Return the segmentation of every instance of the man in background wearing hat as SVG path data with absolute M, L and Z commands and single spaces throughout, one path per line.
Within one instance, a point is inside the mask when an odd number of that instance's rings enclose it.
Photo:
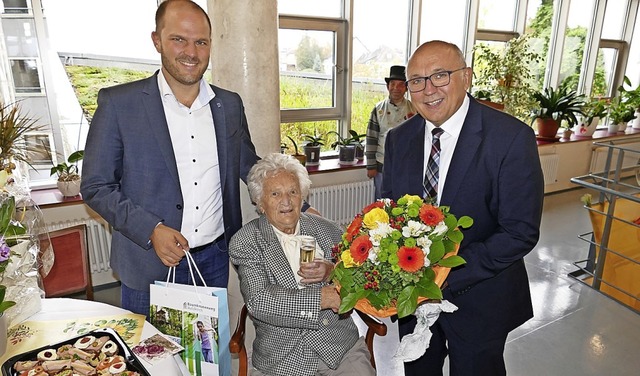
M 375 199 L 381 198 L 382 176 L 384 156 L 384 145 L 387 132 L 411 117 L 415 114 L 415 110 L 412 104 L 405 96 L 407 90 L 406 86 L 405 67 L 403 66 L 395 65 L 390 68 L 390 76 L 385 78 L 387 88 L 389 97 L 377 103 L 371 113 L 366 134 L 366 148 L 365 153 L 367 161 L 367 176 L 374 179 L 375 191 Z

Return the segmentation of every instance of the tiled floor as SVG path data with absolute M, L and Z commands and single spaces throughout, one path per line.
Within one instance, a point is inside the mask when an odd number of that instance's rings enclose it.
M 513 376 L 546 375 L 552 376 L 593 375 L 640 375 L 640 315 L 569 277 L 568 273 L 577 269 L 572 263 L 587 258 L 588 244 L 578 238 L 579 234 L 589 232 L 591 227 L 588 216 L 578 198 L 587 191 L 578 189 L 546 196 L 544 209 L 541 238 L 538 245 L 526 258 L 534 304 L 535 317 L 510 334 L 505 352 L 508 374 Z M 403 376 L 401 365 L 394 363 L 392 357 L 398 343 L 396 327 L 386 319 L 389 329 L 387 336 L 375 339 L 375 351 L 379 375 L 392 376 Z M 96 291 L 96 300 L 118 305 L 119 299 L 119 288 Z

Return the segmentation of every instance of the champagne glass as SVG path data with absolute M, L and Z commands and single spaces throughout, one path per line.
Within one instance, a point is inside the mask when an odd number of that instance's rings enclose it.
M 300 264 L 314 261 L 315 256 L 316 246 L 316 239 L 311 236 L 300 236 Z

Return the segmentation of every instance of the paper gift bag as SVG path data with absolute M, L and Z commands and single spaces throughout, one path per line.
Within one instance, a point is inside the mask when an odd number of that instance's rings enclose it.
M 230 335 L 227 296 L 227 290 L 223 288 L 178 284 L 173 282 L 157 281 L 150 288 L 150 322 L 161 332 L 185 348 L 181 355 L 186 367 L 192 376 L 205 376 L 230 375 L 231 369 L 231 358 L 229 350 Z

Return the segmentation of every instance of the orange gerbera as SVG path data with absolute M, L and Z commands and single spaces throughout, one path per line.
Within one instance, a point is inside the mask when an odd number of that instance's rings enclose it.
M 419 212 L 419 216 L 425 225 L 433 227 L 439 223 L 444 220 L 444 215 L 438 208 L 431 205 L 426 204 L 421 206 Z
M 361 235 L 355 239 L 352 243 L 350 247 L 350 252 L 353 259 L 356 263 L 360 264 L 364 262 L 368 258 L 369 251 L 372 247 L 372 244 L 367 235 Z
M 362 225 L 362 220 L 363 222 L 362 216 L 358 215 L 354 219 L 348 227 L 346 233 L 346 240 L 350 242 L 352 241 L 354 237 L 358 234 Z
M 424 266 L 424 253 L 420 248 L 416 247 L 408 247 L 402 246 L 398 251 L 397 255 L 399 260 L 398 261 L 398 266 L 405 271 L 412 273 L 417 271 Z
M 365 214 L 375 208 L 384 208 L 384 202 L 380 201 L 375 201 L 377 202 L 374 202 L 365 207 L 362 212 Z

